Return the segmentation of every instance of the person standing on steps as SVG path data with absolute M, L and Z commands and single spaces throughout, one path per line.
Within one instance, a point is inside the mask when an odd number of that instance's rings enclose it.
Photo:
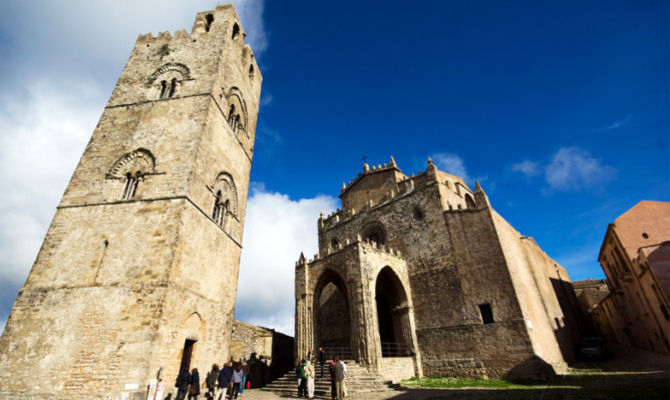
M 336 363 L 334 368 L 335 372 L 335 383 L 337 396 L 337 400 L 343 400 L 346 396 L 346 390 L 344 382 L 347 376 L 347 372 L 345 363 L 336 356 Z
M 337 356 L 331 362 L 329 365 L 329 370 L 331 385 L 331 400 L 335 400 L 337 396 L 336 389 L 335 368 L 335 365 L 337 360 Z
M 319 347 L 318 354 L 317 353 L 318 359 L 318 361 L 320 365 L 321 370 L 320 377 L 323 378 L 324 376 L 325 355 L 325 353 L 323 347 Z
M 307 397 L 312 400 L 314 396 L 314 387 L 315 369 L 314 365 L 315 359 L 310 360 L 307 361 L 305 369 L 305 374 L 307 377 Z
M 298 383 L 298 393 L 297 398 L 303 397 L 304 393 L 304 388 L 303 384 L 306 383 L 304 377 L 304 364 L 305 360 L 303 358 L 297 365 L 295 370 Z

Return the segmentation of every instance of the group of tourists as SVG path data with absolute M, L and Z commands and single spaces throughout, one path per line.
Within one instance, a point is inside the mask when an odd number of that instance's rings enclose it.
M 243 394 L 249 373 L 248 365 L 245 359 L 238 362 L 228 361 L 221 370 L 218 364 L 213 364 L 211 371 L 208 373 L 202 387 L 208 389 L 204 396 L 209 400 L 225 400 L 236 399 Z M 177 378 L 175 386 L 177 390 L 176 400 L 184 400 L 188 393 L 188 400 L 197 400 L 201 388 L 199 376 L 197 368 L 194 368 L 190 373 L 186 370 L 181 372 Z
M 297 397 L 314 398 L 314 380 L 316 376 L 315 365 L 320 364 L 320 377 L 324 378 L 324 373 L 326 357 L 322 346 L 316 355 L 310 349 L 307 355 L 296 367 L 296 375 L 298 383 L 298 393 Z M 328 366 L 331 384 L 331 399 L 344 400 L 347 395 L 345 381 L 347 374 L 346 364 L 339 357 L 335 357 Z

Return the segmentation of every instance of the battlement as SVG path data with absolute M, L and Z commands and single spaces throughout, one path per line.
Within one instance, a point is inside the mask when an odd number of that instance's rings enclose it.
M 218 100 L 221 92 L 225 92 L 222 97 L 228 97 L 230 91 L 233 87 L 244 93 L 242 106 L 253 105 L 252 108 L 257 108 L 262 78 L 251 47 L 244 42 L 246 36 L 233 5 L 218 5 L 214 10 L 199 12 L 196 17 L 190 33 L 183 29 L 173 33 L 166 31 L 153 35 L 152 33 L 140 34 L 137 38 L 133 51 L 110 100 L 110 106 L 125 105 L 158 100 L 208 94 Z M 229 104 L 223 100 L 221 106 L 224 113 L 228 112 Z M 183 68 L 167 68 L 171 65 L 181 65 Z
M 303 265 L 307 265 L 330 256 L 336 255 L 348 250 L 355 246 L 359 246 L 368 250 L 372 250 L 380 253 L 384 253 L 395 257 L 402 258 L 401 251 L 385 245 L 369 240 L 363 240 L 359 233 L 356 240 L 351 241 L 347 238 L 343 244 L 339 242 L 335 248 L 328 247 L 325 251 L 314 254 L 312 259 L 306 259 L 302 253 L 295 265 L 297 267 Z

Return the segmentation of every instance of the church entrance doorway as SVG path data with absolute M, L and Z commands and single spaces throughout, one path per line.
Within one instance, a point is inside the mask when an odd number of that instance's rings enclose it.
M 400 280 L 395 273 L 390 267 L 384 267 L 377 276 L 375 297 L 376 303 L 379 335 L 381 346 L 382 357 L 403 357 L 410 356 L 410 352 L 412 339 L 409 316 L 409 310 L 407 296 Z
M 325 347 L 328 357 L 336 356 L 351 358 L 351 334 L 350 329 L 351 325 L 346 286 L 340 276 L 333 271 L 327 270 L 321 277 L 314 293 L 314 340 L 315 350 L 319 347 Z
M 190 365 L 194 347 L 196 340 L 186 339 L 183 350 L 180 368 L 180 373 L 185 372 L 190 372 Z

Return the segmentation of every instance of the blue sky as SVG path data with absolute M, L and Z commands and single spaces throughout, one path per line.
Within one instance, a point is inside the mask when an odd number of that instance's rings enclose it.
M 237 318 L 293 332 L 293 264 L 300 251 L 314 254 L 317 213 L 337 208 L 340 183 L 351 180 L 360 170 L 363 155 L 372 164 L 386 163 L 392 154 L 405 173 L 424 170 L 429 155 L 441 169 L 481 183 L 496 210 L 524 235 L 532 236 L 549 255 L 566 267 L 572 280 L 603 277 L 596 258 L 607 224 L 642 199 L 670 201 L 668 1 L 433 1 L 335 2 L 246 0 L 235 2 L 264 78 L 238 296 Z M 56 206 L 139 33 L 191 28 L 196 11 L 214 8 L 214 1 L 89 2 L 72 0 L 66 8 L 58 1 L 26 2 L 11 0 L 0 3 L 0 71 L 5 78 L 0 82 L 0 210 L 0 324 L 4 321 L 37 253 Z

